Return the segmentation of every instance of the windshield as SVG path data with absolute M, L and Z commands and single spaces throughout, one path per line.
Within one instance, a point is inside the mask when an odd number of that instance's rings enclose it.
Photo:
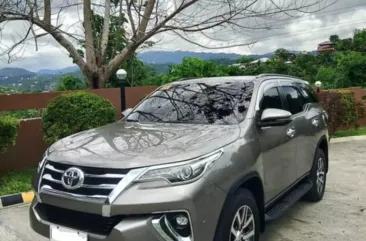
M 176 123 L 203 124 L 234 124 L 238 123 L 244 119 L 251 99 L 254 84 L 252 82 L 235 81 L 231 82 L 209 83 L 175 83 L 171 85 L 166 85 L 162 87 L 146 99 L 127 117 L 127 121 L 146 122 Z

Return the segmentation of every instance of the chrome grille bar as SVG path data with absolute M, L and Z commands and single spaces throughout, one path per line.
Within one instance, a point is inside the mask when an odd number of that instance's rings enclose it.
M 86 195 L 70 193 L 58 190 L 55 189 L 48 185 L 45 185 L 41 187 L 41 191 L 48 193 L 52 193 L 60 195 L 68 196 L 72 197 L 83 198 L 102 199 L 105 199 L 109 196 L 105 195 Z
M 125 177 L 125 175 L 123 174 L 114 174 L 110 173 L 104 174 L 91 174 L 85 173 L 85 177 L 100 178 L 120 178 L 120 179 Z M 64 170 L 61 170 L 56 168 L 52 165 L 51 164 L 47 164 L 46 167 L 48 169 L 55 172 L 60 173 L 64 173 Z
M 81 186 L 84 188 L 99 189 L 113 189 L 118 185 L 112 184 L 105 184 L 93 185 L 85 184 Z
M 56 183 L 61 184 L 62 183 L 61 180 L 54 179 L 50 174 L 46 174 L 42 176 L 42 179 L 50 181 Z
M 102 184 L 96 185 L 84 184 L 80 187 L 86 188 L 101 189 L 113 189 L 118 185 L 114 184 Z M 49 174 L 44 174 L 42 178 L 49 181 L 60 184 L 62 184 L 62 181 L 55 179 Z
M 101 175 L 95 174 L 85 174 L 86 177 L 101 178 L 117 178 L 121 179 L 125 177 L 125 175 L 121 174 L 99 174 Z
M 42 170 L 40 185 L 40 192 L 44 192 L 51 193 L 55 195 L 67 196 L 81 198 L 90 198 L 107 199 L 112 192 L 127 175 L 129 170 L 117 169 L 108 169 L 93 167 L 80 167 L 67 164 L 49 161 L 46 162 Z M 78 188 L 74 189 L 70 189 L 62 183 L 62 177 L 65 171 L 72 167 L 78 168 L 84 172 L 84 183 Z
M 45 168 L 54 172 L 60 173 L 64 173 L 64 170 L 60 170 L 55 168 L 53 165 L 49 164 L 48 163 L 45 167 Z

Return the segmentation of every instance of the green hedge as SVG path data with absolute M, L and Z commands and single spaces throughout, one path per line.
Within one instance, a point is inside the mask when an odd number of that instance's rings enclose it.
M 51 101 L 44 113 L 42 120 L 42 128 L 45 136 L 45 140 L 49 145 L 60 139 L 78 132 L 98 127 L 115 121 L 115 108 L 110 102 L 94 94 L 85 92 L 77 92 L 75 93 L 66 94 L 58 96 Z
M 318 94 L 319 100 L 322 105 L 327 112 L 329 116 L 328 125 L 329 123 L 329 132 L 333 133 L 343 126 L 348 126 L 352 125 L 357 128 L 358 126 L 358 121 L 365 116 L 365 108 L 364 104 L 360 101 L 356 101 L 354 96 L 354 92 L 350 91 L 340 90 L 333 90 L 329 91 L 323 91 Z
M 8 146 L 16 144 L 15 143 L 16 138 L 17 134 L 17 128 L 19 124 L 19 122 L 17 118 L 11 116 L 1 115 L 0 118 L 0 153 L 5 152 L 8 147 Z

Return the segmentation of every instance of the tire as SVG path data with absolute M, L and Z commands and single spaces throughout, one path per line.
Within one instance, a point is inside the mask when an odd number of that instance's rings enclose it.
M 260 229 L 260 217 L 258 208 L 254 197 L 251 192 L 246 189 L 240 189 L 235 195 L 229 196 L 227 200 L 221 213 L 218 225 L 216 231 L 214 241 L 236 241 L 240 240 L 259 241 Z M 240 232 L 239 229 L 239 224 L 240 220 L 245 219 L 245 216 L 247 220 L 247 224 Z M 236 230 L 235 235 L 232 231 L 232 227 Z M 243 237 L 239 240 L 238 237 Z M 236 215 L 239 213 L 240 217 Z M 244 214 L 245 210 L 247 215 Z M 243 220 L 241 224 L 244 224 Z
M 326 161 L 326 157 L 324 153 L 321 149 L 317 149 L 314 160 L 312 169 L 310 174 L 309 179 L 313 184 L 313 186 L 312 187 L 304 197 L 305 200 L 314 202 L 318 202 L 322 200 L 324 195 L 326 184 Z

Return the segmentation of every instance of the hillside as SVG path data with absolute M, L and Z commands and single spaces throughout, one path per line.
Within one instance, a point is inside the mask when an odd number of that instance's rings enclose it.
M 4 68 L 0 70 L 0 85 L 9 85 L 15 83 L 22 83 L 23 81 L 31 79 L 35 77 L 37 75 L 34 73 L 21 68 Z
M 59 81 L 61 76 L 65 74 L 74 76 L 82 79 L 82 75 L 80 71 L 78 71 L 78 67 L 73 66 L 67 68 L 56 70 L 50 70 L 46 69 L 36 72 L 38 73 L 33 72 L 20 68 L 6 68 L 0 69 L 0 86 L 8 86 L 20 91 L 27 91 L 31 90 L 38 91 L 49 90 L 53 88 Z
M 229 59 L 236 59 L 241 57 L 242 56 L 238 54 L 224 53 L 211 53 L 201 52 L 179 51 L 147 51 L 149 52 L 145 52 L 138 54 L 138 58 L 144 62 L 145 63 L 152 64 L 156 64 L 169 63 L 176 64 L 181 63 L 182 59 L 185 57 L 200 58 L 204 60 L 213 59 L 220 59 L 224 58 Z
M 43 69 L 36 72 L 37 75 L 56 75 L 70 73 L 74 72 L 79 71 L 79 67 L 75 65 L 75 66 L 68 67 L 60 69 Z
M 0 70 L 0 77 L 4 77 L 9 76 L 7 77 L 20 76 L 33 76 L 36 74 L 34 73 L 29 71 L 21 68 L 4 68 Z

